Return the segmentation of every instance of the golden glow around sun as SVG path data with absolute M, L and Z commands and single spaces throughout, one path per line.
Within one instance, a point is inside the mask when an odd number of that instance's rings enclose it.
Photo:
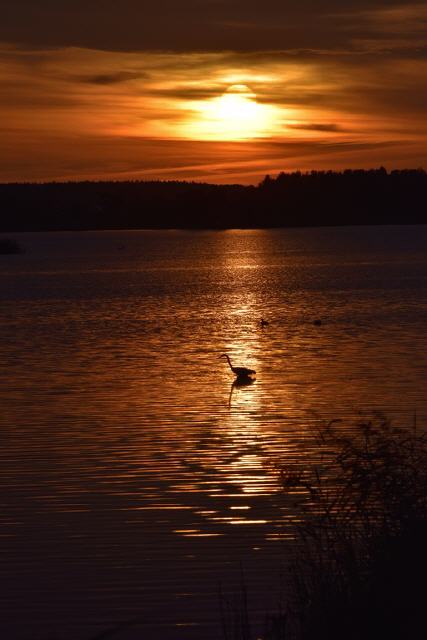
M 272 133 L 277 125 L 278 115 L 274 107 L 257 103 L 255 95 L 246 85 L 240 84 L 233 84 L 222 95 L 209 100 L 197 102 L 193 106 L 195 118 L 183 125 L 183 134 L 194 139 L 242 140 L 267 136 Z

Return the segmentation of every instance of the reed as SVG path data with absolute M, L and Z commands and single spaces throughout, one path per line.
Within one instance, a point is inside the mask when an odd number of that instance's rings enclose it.
M 378 418 L 372 421 L 361 422 L 346 433 L 338 421 L 332 422 L 317 434 L 319 457 L 315 466 L 296 470 L 281 469 L 280 476 L 285 491 L 301 496 L 296 506 L 301 519 L 296 529 L 295 553 L 289 568 L 292 597 L 288 604 L 287 615 L 294 621 L 288 634 L 271 636 L 274 640 L 295 637 L 301 640 L 381 638 L 425 638 L 427 627 L 424 611 L 424 583 L 427 572 L 427 554 L 424 546 L 427 536 L 427 434 L 418 432 L 415 418 L 412 428 L 396 428 L 387 420 Z

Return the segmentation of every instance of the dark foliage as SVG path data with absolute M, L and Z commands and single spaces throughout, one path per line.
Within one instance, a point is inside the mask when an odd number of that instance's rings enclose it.
M 427 192 L 427 174 L 422 170 L 403 170 L 388 172 L 382 168 L 375 170 L 349 170 L 338 172 L 281 173 L 274 179 L 267 176 L 258 186 L 220 185 L 180 182 L 88 182 L 32 184 L 0 184 L 1 223 L 0 231 L 152 228 L 212 229 L 235 228 L 268 228 L 298 226 L 319 226 L 369 224 L 418 224 L 427 222 L 426 198 Z
M 302 491 L 298 506 L 301 518 L 297 533 L 297 549 L 291 572 L 294 589 L 294 603 L 290 608 L 295 626 L 292 636 L 302 640 L 350 640 L 387 638 L 395 640 L 427 638 L 427 621 L 424 604 L 427 569 L 427 434 L 417 434 L 416 429 L 394 429 L 387 421 L 360 423 L 356 431 L 347 436 L 333 424 L 320 433 L 318 444 L 321 457 L 313 470 L 282 470 L 282 479 L 285 490 Z M 292 637 L 290 635 L 273 636 L 276 640 Z

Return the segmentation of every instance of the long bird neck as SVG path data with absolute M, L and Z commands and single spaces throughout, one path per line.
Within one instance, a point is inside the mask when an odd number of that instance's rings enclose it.
M 224 356 L 226 357 L 229 365 L 231 369 L 232 371 L 233 369 L 231 362 L 231 361 L 228 355 Z

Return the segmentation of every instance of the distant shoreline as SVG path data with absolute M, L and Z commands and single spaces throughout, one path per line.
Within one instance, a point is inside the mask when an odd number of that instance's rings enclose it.
M 327 224 L 308 226 L 295 225 L 293 226 L 271 227 L 227 227 L 221 228 L 199 227 L 195 228 L 187 227 L 156 227 L 158 228 L 146 227 L 130 228 L 126 227 L 104 228 L 84 228 L 78 229 L 72 228 L 50 229 L 37 229 L 0 231 L 0 235 L 4 237 L 24 234 L 53 233 L 51 234 L 70 233 L 74 234 L 103 232 L 108 233 L 121 232 L 169 232 L 173 233 L 184 232 L 200 233 L 207 232 L 215 232 L 219 233 L 231 231 L 277 231 L 289 229 L 299 230 L 322 229 L 366 228 L 385 227 L 409 227 L 414 226 L 423 227 L 427 226 L 427 222 L 417 223 L 419 222 L 397 223 L 391 223 L 367 224 Z M 25 253 L 22 250 L 16 253 Z
M 283 173 L 274 178 L 267 176 L 258 186 L 224 185 L 190 182 L 145 182 L 137 181 L 115 182 L 17 183 L 0 184 L 0 204 L 1 210 L 0 233 L 41 231 L 127 230 L 131 229 L 158 230 L 174 229 L 184 230 L 264 229 L 378 225 L 404 225 L 427 224 L 427 173 L 422 169 L 412 169 L 387 171 L 383 168 L 368 170 L 322 171 Z

